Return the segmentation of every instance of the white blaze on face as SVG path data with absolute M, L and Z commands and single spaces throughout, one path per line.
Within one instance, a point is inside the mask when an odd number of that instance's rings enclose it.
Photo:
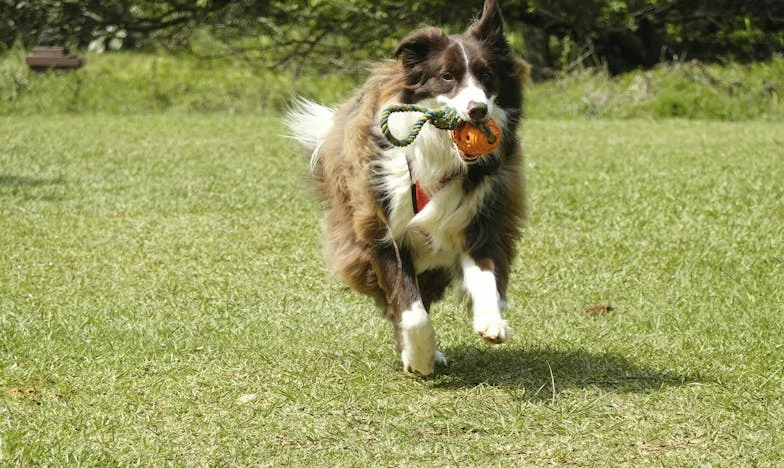
M 457 94 L 453 97 L 442 96 L 438 96 L 437 100 L 447 106 L 456 109 L 463 120 L 471 120 L 468 111 L 469 103 L 484 103 L 487 107 L 487 116 L 491 115 L 493 111 L 493 101 L 479 85 L 478 81 L 470 70 L 470 62 L 467 53 L 463 44 L 458 42 L 465 64 L 466 71 Z

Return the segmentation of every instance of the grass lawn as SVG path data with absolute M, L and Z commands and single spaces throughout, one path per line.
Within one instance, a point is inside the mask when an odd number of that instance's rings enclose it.
M 515 333 L 507 344 L 490 348 L 471 333 L 469 317 L 456 295 L 434 309 L 440 347 L 453 361 L 426 380 L 402 374 L 389 327 L 368 301 L 326 278 L 318 244 L 318 208 L 304 187 L 307 162 L 276 136 L 282 129 L 275 118 L 171 115 L 126 116 L 7 117 L 0 123 L 0 464 L 354 465 L 679 464 L 774 465 L 784 451 L 784 138 L 780 123 L 714 123 L 691 121 L 527 121 L 524 129 L 531 218 L 512 278 L 508 317 Z M 614 310 L 600 315 L 585 314 L 585 307 L 609 302 Z

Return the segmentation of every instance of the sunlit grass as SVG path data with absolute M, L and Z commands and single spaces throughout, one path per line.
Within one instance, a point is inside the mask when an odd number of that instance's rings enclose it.
M 516 333 L 508 343 L 495 348 L 481 344 L 460 301 L 452 296 L 433 311 L 440 344 L 452 363 L 424 381 L 402 375 L 390 329 L 370 302 L 325 279 L 318 241 L 318 207 L 305 188 L 307 162 L 283 139 L 277 117 L 172 115 L 15 117 L 0 121 L 0 463 L 15 465 L 111 464 L 330 465 L 689 464 L 765 465 L 778 463 L 784 446 L 784 345 L 784 184 L 779 125 L 765 123 L 528 121 L 522 134 L 527 157 L 530 221 L 512 277 L 508 318 Z M 587 315 L 584 307 L 609 302 L 614 310 L 602 315 Z
M 342 102 L 363 78 L 364 72 L 316 74 L 303 67 L 302 74 L 264 69 L 254 63 L 233 58 L 214 60 L 199 59 L 194 56 L 127 52 L 100 54 L 86 54 L 87 65 L 78 71 L 41 73 L 31 73 L 24 63 L 24 51 L 13 49 L 0 58 L 0 115 L 35 115 L 39 113 L 104 113 L 143 114 L 152 112 L 254 114 L 285 109 L 297 94 L 332 105 Z M 529 118 L 540 119 L 688 118 L 733 121 L 762 120 L 784 122 L 784 58 L 778 57 L 768 62 L 746 65 L 732 64 L 721 66 L 688 62 L 661 65 L 650 71 L 635 71 L 615 78 L 593 70 L 578 70 L 563 74 L 556 80 L 527 84 L 526 114 Z

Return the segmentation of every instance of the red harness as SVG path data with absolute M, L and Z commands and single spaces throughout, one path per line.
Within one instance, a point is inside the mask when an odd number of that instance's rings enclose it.
M 415 215 L 416 214 L 423 210 L 428 203 L 429 203 L 430 199 L 424 191 L 419 183 L 420 182 L 416 182 L 411 185 L 412 195 L 412 202 Z
M 414 180 L 413 174 L 411 168 L 411 163 L 407 159 L 407 164 L 411 181 L 412 181 L 411 186 L 412 206 L 415 215 L 422 211 L 430 201 L 430 198 L 424 190 L 419 182 Z M 439 181 L 439 182 L 433 192 L 438 191 L 455 177 L 455 174 L 444 174 Z

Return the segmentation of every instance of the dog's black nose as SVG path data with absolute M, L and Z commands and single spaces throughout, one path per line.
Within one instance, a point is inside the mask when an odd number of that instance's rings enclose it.
M 484 103 L 469 101 L 467 108 L 467 112 L 469 116 L 472 121 L 479 121 L 484 119 L 488 114 L 488 106 Z

